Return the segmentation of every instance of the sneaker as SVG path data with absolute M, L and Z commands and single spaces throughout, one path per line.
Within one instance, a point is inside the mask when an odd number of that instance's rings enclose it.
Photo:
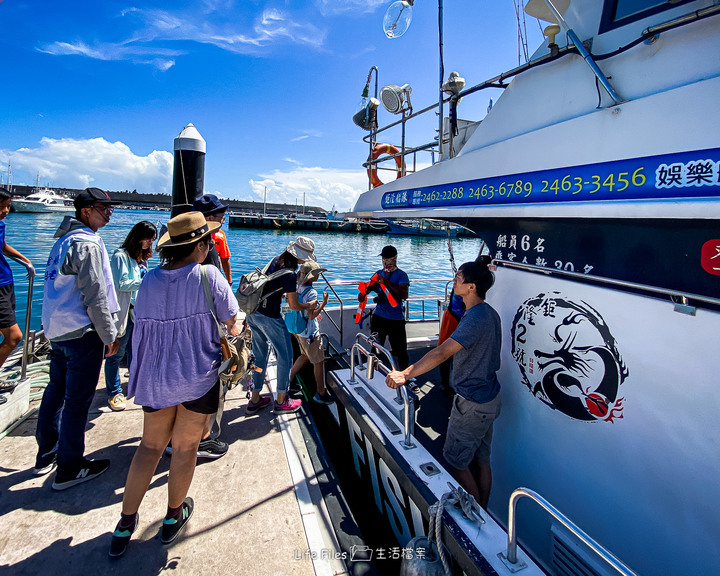
M 108 405 L 112 411 L 123 411 L 126 407 L 126 399 L 122 392 L 114 395 L 108 399 Z
M 261 396 L 256 404 L 252 402 L 253 401 L 248 402 L 246 409 L 246 413 L 253 414 L 258 412 L 262 409 L 269 405 L 271 400 L 269 396 Z
M 300 399 L 293 399 L 286 395 L 286 398 L 282 404 L 278 404 L 276 400 L 274 403 L 274 407 L 273 412 L 277 414 L 278 413 L 293 413 L 297 412 L 300 408 L 302 403 Z
M 110 464 L 110 460 L 106 459 L 101 459 L 97 460 L 85 460 L 80 470 L 73 474 L 65 474 L 59 469 L 51 488 L 58 491 L 67 489 L 76 485 L 90 480 L 98 476 L 107 470 Z
M 134 524 L 129 528 L 121 528 L 120 523 L 119 522 L 112 536 L 109 552 L 109 558 L 118 558 L 124 555 L 127 549 L 131 536 L 138 526 L 139 520 L 139 515 L 137 512 L 134 516 Z
M 40 456 L 39 454 L 36 460 L 35 466 L 33 469 L 33 475 L 38 476 L 42 476 L 48 474 L 53 471 L 56 467 L 56 451 L 51 452 Z
M 163 521 L 161 533 L 161 543 L 165 545 L 172 543 L 177 537 L 182 528 L 184 527 L 192 516 L 194 508 L 194 502 L 192 498 L 187 497 L 180 508 L 182 508 L 180 518 L 165 518 Z
M 290 383 L 289 387 L 288 392 L 292 394 L 295 393 L 301 393 L 303 390 L 302 386 L 301 386 L 297 380 L 298 379 L 293 379 Z
M 164 451 L 164 454 L 167 456 L 171 456 L 172 454 L 172 446 L 171 442 L 168 442 L 168 444 Z
M 198 448 L 197 457 L 199 458 L 216 459 L 220 458 L 226 454 L 228 450 L 228 444 L 218 439 L 207 438 L 209 439 L 201 441 Z
M 313 401 L 319 404 L 330 405 L 334 403 L 335 401 L 333 397 L 328 393 L 326 392 L 323 394 L 316 393 L 313 398 Z

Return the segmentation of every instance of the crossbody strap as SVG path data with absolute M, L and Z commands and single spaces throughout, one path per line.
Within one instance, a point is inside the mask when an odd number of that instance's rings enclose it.
M 216 323 L 220 339 L 225 335 L 225 331 L 217 318 L 207 271 L 207 265 L 201 265 L 201 275 L 205 298 L 211 313 Z

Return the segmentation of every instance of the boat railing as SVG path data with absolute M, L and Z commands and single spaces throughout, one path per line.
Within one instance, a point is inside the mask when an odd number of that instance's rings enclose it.
M 351 350 L 350 375 L 349 383 L 354 385 L 360 383 L 355 379 L 356 359 L 356 354 L 364 354 L 366 358 L 366 369 L 368 382 L 372 379 L 376 369 L 382 374 L 387 375 L 390 371 L 371 350 L 376 350 L 385 356 L 388 360 L 392 370 L 397 370 L 397 366 L 391 353 L 385 348 L 376 342 L 373 338 L 359 332 L 356 336 L 356 341 Z M 404 409 L 403 413 L 404 439 L 401 443 L 402 448 L 411 449 L 416 447 L 412 440 L 414 433 L 414 398 L 408 391 L 408 385 L 400 385 L 396 390 L 396 402 L 402 403 Z M 364 340 L 369 345 L 370 351 L 361 345 L 360 340 Z
M 411 280 L 411 285 L 443 285 L 443 287 L 432 293 L 412 295 L 407 299 L 404 313 L 406 321 L 413 324 L 437 322 L 440 318 L 442 303 L 447 301 L 449 293 L 448 288 L 453 281 L 442 278 L 431 278 L 427 279 Z M 336 331 L 340 342 L 344 342 L 345 323 L 345 310 L 357 307 L 357 300 L 350 301 L 349 297 L 344 297 L 336 290 L 346 287 L 358 287 L 358 281 L 342 280 L 328 280 L 325 275 L 321 274 L 326 286 L 326 290 L 331 294 L 329 302 L 340 308 L 339 318 L 335 318 L 329 314 L 324 314 L 323 318 L 327 320 Z
M 695 313 L 695 308 L 689 302 L 701 302 L 715 306 L 720 306 L 720 299 L 716 298 L 659 287 L 599 276 L 515 262 L 502 260 L 492 260 L 498 266 L 552 276 L 601 285 L 611 286 L 625 290 L 667 297 L 675 306 L 675 311 L 692 315 Z
M 499 557 L 512 572 L 516 572 L 525 567 L 524 562 L 518 561 L 517 550 L 517 533 L 516 510 L 518 501 L 525 497 L 529 498 L 539 505 L 581 541 L 601 559 L 610 566 L 619 574 L 626 576 L 637 576 L 637 574 L 624 564 L 615 556 L 592 538 L 571 520 L 543 497 L 535 491 L 521 487 L 514 490 L 510 497 L 508 508 L 508 529 L 507 554 L 499 553 Z
M 399 119 L 386 125 L 373 130 L 362 139 L 369 144 L 370 153 L 367 162 L 362 166 L 379 170 L 392 170 L 378 165 L 401 157 L 401 176 L 406 175 L 406 157 L 413 156 L 413 173 L 416 169 L 416 160 L 418 152 L 430 151 L 432 165 L 445 154 L 443 148 L 447 144 L 447 157 L 451 158 L 457 154 L 453 141 L 455 137 L 454 130 L 445 130 L 428 143 L 415 146 L 406 146 L 406 123 L 410 120 L 429 113 L 436 114 L 439 107 L 449 103 L 450 115 L 459 118 L 457 108 L 462 99 L 487 89 L 505 89 L 508 85 L 508 80 L 531 69 L 547 64 L 571 54 L 579 54 L 591 68 L 598 81 L 612 98 L 614 105 L 621 100 L 595 62 L 614 57 L 642 42 L 652 41 L 660 34 L 688 24 L 714 16 L 720 12 L 720 6 L 716 3 L 712 6 L 691 12 L 644 30 L 639 36 L 625 45 L 605 54 L 591 54 L 578 39 L 573 31 L 560 19 L 571 39 L 567 46 L 556 48 L 547 53 L 514 68 L 465 89 L 456 94 L 449 95 L 418 111 L 410 109 L 404 111 Z M 401 142 L 398 153 L 390 155 L 381 155 L 373 161 L 372 150 L 380 134 L 399 126 L 401 127 Z

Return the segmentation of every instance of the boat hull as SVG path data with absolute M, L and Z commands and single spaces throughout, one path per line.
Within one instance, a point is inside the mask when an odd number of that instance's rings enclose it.
M 75 210 L 73 206 L 52 206 L 37 202 L 31 202 L 19 200 L 13 200 L 12 206 L 15 212 L 22 213 L 69 213 Z

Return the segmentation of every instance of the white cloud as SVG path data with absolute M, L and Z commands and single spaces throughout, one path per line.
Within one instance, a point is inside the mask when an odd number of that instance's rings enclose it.
M 172 179 L 173 157 L 171 153 L 166 151 L 154 151 L 145 156 L 139 156 L 133 153 L 127 145 L 121 142 L 109 142 L 103 138 L 83 139 L 59 139 L 43 138 L 38 148 L 21 148 L 15 151 L 0 150 L 0 156 L 10 159 L 14 174 L 25 172 L 32 183 L 39 174 L 41 183 L 71 188 L 82 188 L 92 186 L 113 190 L 136 190 L 141 193 L 170 193 Z M 16 176 L 15 183 L 21 182 Z
M 367 189 L 367 175 L 365 171 L 351 170 L 339 170 L 317 167 L 298 167 L 285 171 L 278 169 L 266 174 L 260 174 L 261 180 L 255 180 L 251 179 L 249 183 L 254 196 L 251 200 L 262 201 L 264 196 L 264 188 L 267 187 L 267 202 L 272 203 L 286 203 L 293 206 L 297 203 L 302 206 L 304 193 L 306 206 L 318 206 L 330 210 L 334 205 L 337 210 L 346 211 L 352 208 L 360 194 Z
M 175 61 L 166 57 L 179 56 L 187 52 L 167 48 L 162 44 L 170 42 L 184 42 L 208 44 L 232 53 L 255 54 L 271 45 L 282 42 L 319 48 L 324 44 L 326 32 L 305 18 L 275 9 L 267 9 L 256 15 L 251 23 L 243 23 L 247 18 L 247 6 L 233 10 L 230 2 L 206 2 L 207 9 L 202 13 L 195 11 L 185 13 L 156 9 L 128 8 L 119 13 L 130 28 L 126 33 L 127 39 L 120 42 L 96 41 L 91 45 L 81 40 L 74 42 L 55 41 L 38 48 L 40 52 L 55 55 L 80 55 L 99 60 L 127 60 L 135 63 L 152 65 L 163 71 L 173 66 Z
M 375 11 L 378 6 L 389 6 L 393 0 L 315 0 L 315 4 L 319 11 L 324 15 L 338 14 L 352 11 L 365 13 Z
M 53 55 L 80 55 L 99 60 L 109 61 L 120 60 L 127 60 L 140 64 L 149 64 L 163 71 L 167 70 L 175 64 L 175 60 L 159 56 L 179 56 L 186 53 L 182 51 L 157 48 L 151 49 L 147 47 L 135 45 L 130 42 L 124 42 L 119 44 L 111 43 L 98 43 L 90 46 L 81 41 L 73 43 L 63 42 L 54 42 L 42 48 L 38 48 L 38 51 Z

